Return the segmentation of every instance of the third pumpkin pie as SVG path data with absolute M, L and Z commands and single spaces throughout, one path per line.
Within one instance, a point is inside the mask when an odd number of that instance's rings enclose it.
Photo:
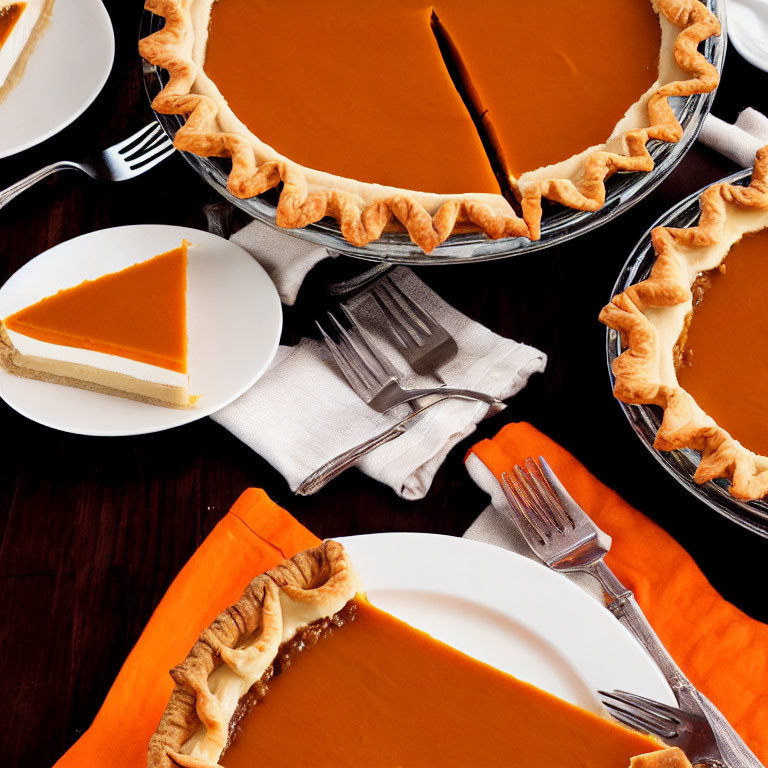
M 166 28 L 140 42 L 143 57 L 169 70 L 170 82 L 152 104 L 158 112 L 188 115 L 176 138 L 177 147 L 200 155 L 231 156 L 230 191 L 248 198 L 283 183 L 277 213 L 278 225 L 298 228 L 332 215 L 349 241 L 360 246 L 377 238 L 388 225 L 399 222 L 426 252 L 447 238 L 458 224 L 482 230 L 490 237 L 519 236 L 538 238 L 543 197 L 584 211 L 600 208 L 605 196 L 604 180 L 617 170 L 648 171 L 654 167 L 645 145 L 649 138 L 677 142 L 682 132 L 667 98 L 712 90 L 718 82 L 717 72 L 696 49 L 699 42 L 720 31 L 718 21 L 699 0 L 592 0 L 588 3 L 487 0 L 471 3 L 460 0 L 331 0 L 321 3 L 290 0 L 147 0 L 147 8 L 166 18 Z

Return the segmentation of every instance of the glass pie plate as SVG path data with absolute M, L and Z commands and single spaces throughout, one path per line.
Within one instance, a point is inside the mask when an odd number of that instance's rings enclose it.
M 659 406 L 645 405 L 632 405 L 617 401 L 636 434 L 658 462 L 689 492 L 715 510 L 743 527 L 768 538 L 768 503 L 764 501 L 745 502 L 732 497 L 729 492 L 730 480 L 720 479 L 700 485 L 694 482 L 693 476 L 701 457 L 697 451 L 685 449 L 668 452 L 654 448 L 654 440 L 663 418 L 663 411 Z M 656 256 L 651 243 L 651 230 L 658 226 L 686 228 L 692 226 L 699 218 L 701 189 L 691 195 L 659 218 L 643 236 L 627 260 L 613 289 L 611 298 L 648 277 Z M 624 351 L 619 332 L 609 328 L 606 334 L 606 349 L 609 375 L 612 391 L 615 381 L 611 364 Z M 747 168 L 721 180 L 727 183 L 748 185 L 753 171 Z
M 670 100 L 685 134 L 677 144 L 653 141 L 648 144 L 656 166 L 651 173 L 617 173 L 607 181 L 607 195 L 605 205 L 595 213 L 581 212 L 554 205 L 546 207 L 539 242 L 522 237 L 491 240 L 482 234 L 455 234 L 428 255 L 416 246 L 405 233 L 385 233 L 376 241 L 362 247 L 353 246 L 344 239 L 335 221 L 326 219 L 301 229 L 283 230 L 336 252 L 369 260 L 416 265 L 437 263 L 486 261 L 539 250 L 570 240 L 611 220 L 648 195 L 675 167 L 695 139 L 714 98 L 714 92 Z M 229 193 L 226 187 L 230 161 L 183 153 L 185 158 L 200 176 L 230 202 L 256 219 L 275 227 L 275 193 L 248 199 L 239 199 Z M 720 18 L 723 34 L 706 40 L 702 47 L 703 54 L 721 72 L 726 49 L 725 0 L 704 0 L 707 7 Z M 144 81 L 150 103 L 168 80 L 166 71 L 144 61 Z M 140 37 L 144 37 L 163 27 L 163 19 L 145 10 L 141 20 Z M 158 121 L 172 139 L 184 120 L 181 116 L 156 114 Z

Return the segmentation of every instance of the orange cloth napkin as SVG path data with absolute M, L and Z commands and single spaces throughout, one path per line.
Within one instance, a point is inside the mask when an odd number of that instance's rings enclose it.
M 663 643 L 687 676 L 721 711 L 761 761 L 768 765 L 768 626 L 749 617 L 718 594 L 692 559 L 674 539 L 603 484 L 567 451 L 528 423 L 514 423 L 506 426 L 493 439 L 481 441 L 471 449 L 496 476 L 529 456 L 543 456 L 577 503 L 614 539 L 606 561 L 622 582 L 634 592 L 641 607 Z
M 243 493 L 225 517 L 220 521 L 176 578 L 159 604 L 117 677 L 92 725 L 57 763 L 55 768 L 101 768 L 109 764 L 119 764 L 121 768 L 146 768 L 147 746 L 169 699 L 173 686 L 168 671 L 186 656 L 201 631 L 227 606 L 237 601 L 254 576 L 274 566 L 282 560 L 319 543 L 317 538 L 274 502 L 262 490 L 250 489 Z
M 768 762 L 768 709 L 760 697 L 768 688 L 768 627 L 748 618 L 714 591 L 688 555 L 665 533 L 592 476 L 570 454 L 528 424 L 512 424 L 492 440 L 481 441 L 473 450 L 496 474 L 528 455 L 544 455 L 573 495 L 614 538 L 609 564 L 633 591 L 664 643 L 693 682 L 720 708 L 763 762 Z M 225 607 L 236 601 L 253 577 L 299 551 L 318 544 L 318 539 L 258 489 L 247 490 L 202 544 L 171 585 L 127 659 L 91 727 L 56 764 L 56 768 L 101 768 L 118 755 L 121 768 L 146 768 L 146 747 L 165 707 L 173 686 L 167 671 L 185 657 L 200 632 Z

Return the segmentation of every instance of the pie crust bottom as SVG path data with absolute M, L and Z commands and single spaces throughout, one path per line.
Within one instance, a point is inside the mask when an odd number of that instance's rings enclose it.
M 194 398 L 190 398 L 187 388 L 147 381 L 127 375 L 90 366 L 22 354 L 13 344 L 2 323 L 0 323 L 0 365 L 11 374 L 25 378 L 58 384 L 125 398 L 160 406 L 186 409 L 194 406 Z

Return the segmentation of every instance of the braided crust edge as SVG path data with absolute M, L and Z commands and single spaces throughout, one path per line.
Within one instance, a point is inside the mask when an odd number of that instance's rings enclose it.
M 333 189 L 310 192 L 303 168 L 279 158 L 259 164 L 253 146 L 241 136 L 219 130 L 216 125 L 218 106 L 211 97 L 190 93 L 196 76 L 196 66 L 184 51 L 186 28 L 183 0 L 145 0 L 145 9 L 166 19 L 165 27 L 140 41 L 138 50 L 145 60 L 167 70 L 171 79 L 151 104 L 158 113 L 187 115 L 186 123 L 176 133 L 174 144 L 179 149 L 203 156 L 231 157 L 232 165 L 227 184 L 230 193 L 242 199 L 256 196 L 283 183 L 276 211 L 276 224 L 286 228 L 301 228 L 329 216 L 337 220 L 345 240 L 359 247 L 378 239 L 389 224 L 396 220 L 406 229 L 412 241 L 428 253 L 447 239 L 458 225 L 469 225 L 483 231 L 489 238 L 516 237 L 540 238 L 543 197 L 582 211 L 596 211 L 606 202 L 605 180 L 618 171 L 651 171 L 655 165 L 646 145 L 651 139 L 676 143 L 684 133 L 667 99 L 712 91 L 720 81 L 717 70 L 696 50 L 700 42 L 721 32 L 718 19 L 698 0 L 653 0 L 656 10 L 681 29 L 674 46 L 676 63 L 691 77 L 662 86 L 650 98 L 647 107 L 650 127 L 628 131 L 625 136 L 630 156 L 603 151 L 595 152 L 586 159 L 581 177 L 576 181 L 569 179 L 543 180 L 527 185 L 521 199 L 523 219 L 510 208 L 504 213 L 469 195 L 445 200 L 433 215 L 407 191 L 379 199 L 363 207 L 361 198 L 349 192 Z
M 213 768 L 227 742 L 232 715 L 211 690 L 208 677 L 225 664 L 244 693 L 268 671 L 281 645 L 292 639 L 300 629 L 319 619 L 329 617 L 338 611 L 362 589 L 347 553 L 339 542 L 325 541 L 317 547 L 300 553 L 251 581 L 239 601 L 226 609 L 202 632 L 186 658 L 170 672 L 176 684 L 164 713 L 149 743 L 147 762 L 148 768 Z M 205 755 L 196 757 L 181 754 L 183 744 L 204 727 Z
M 649 277 L 618 295 L 601 311 L 599 318 L 604 324 L 620 332 L 625 351 L 612 363 L 615 380 L 614 394 L 621 401 L 632 404 L 652 404 L 664 408 L 664 417 L 655 440 L 655 448 L 666 451 L 687 447 L 701 452 L 701 460 L 693 478 L 699 484 L 718 478 L 727 478 L 732 481 L 731 494 L 739 499 L 758 499 L 768 494 L 768 458 L 757 455 L 746 449 L 699 409 L 691 395 L 680 386 L 667 386 L 658 381 L 654 369 L 657 346 L 657 331 L 644 313 L 644 309 L 674 306 L 691 300 L 691 286 L 686 276 L 686 257 L 683 251 L 705 248 L 721 241 L 729 209 L 768 211 L 768 145 L 757 152 L 753 176 L 749 188 L 721 183 L 710 187 L 701 195 L 701 215 L 697 226 L 685 229 L 658 227 L 652 231 L 652 242 L 657 258 Z

